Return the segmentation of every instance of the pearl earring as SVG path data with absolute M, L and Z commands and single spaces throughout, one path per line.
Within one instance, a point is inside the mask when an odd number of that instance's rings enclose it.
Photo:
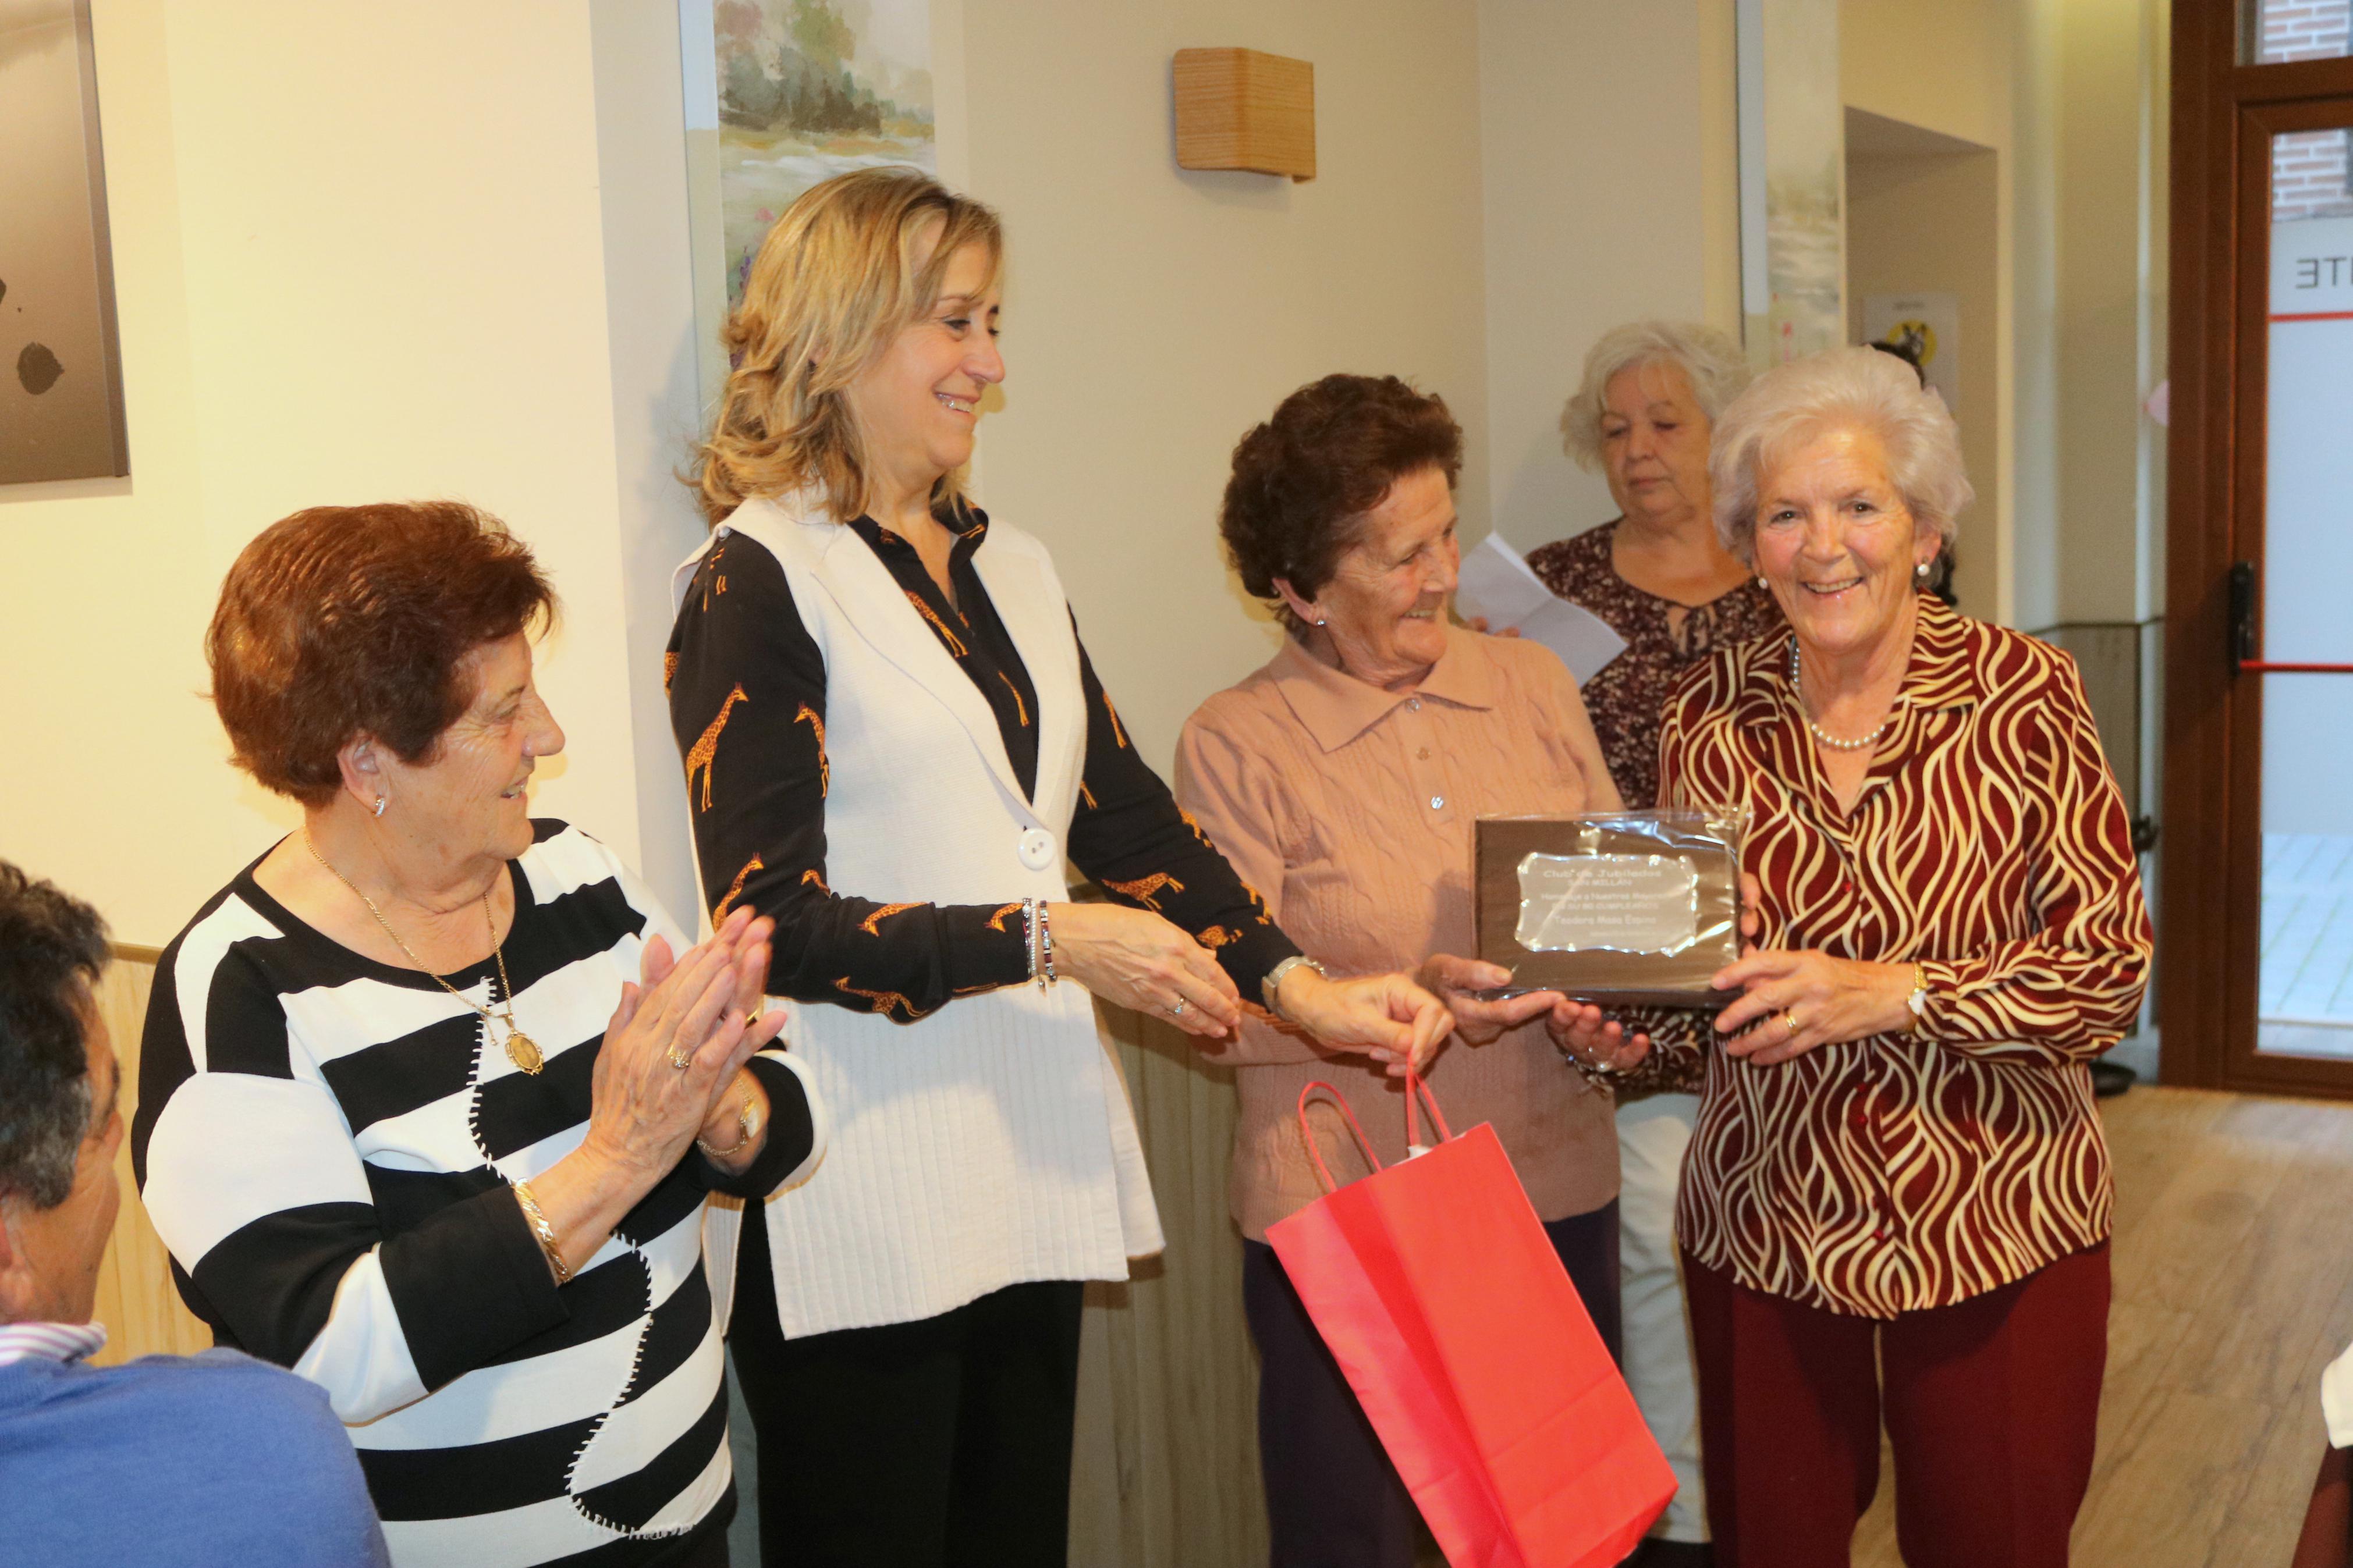
M 377 797 L 374 809 L 374 816 L 380 818 L 384 814 L 386 805 L 388 802 L 388 796 L 381 795 Z
M 1927 581 L 1930 572 L 1930 565 L 1926 563 L 1922 563 L 1915 565 L 1915 575 L 1916 581 L 1924 584 Z

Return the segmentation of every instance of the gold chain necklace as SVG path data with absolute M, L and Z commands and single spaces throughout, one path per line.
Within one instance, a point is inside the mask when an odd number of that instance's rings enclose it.
M 492 937 L 502 997 L 502 1019 L 465 995 L 437 973 L 427 968 L 397 935 L 373 900 L 320 854 L 306 827 L 302 829 L 303 843 L 313 858 L 358 897 L 387 936 L 415 967 L 480 1015 L 485 1025 L 502 1021 L 507 1032 L 503 1048 L 513 1065 L 526 1074 L 536 1075 L 543 1069 L 543 1057 L 534 1042 L 516 1026 L 512 1010 L 512 990 L 503 965 L 502 946 L 497 940 L 489 891 L 481 895 L 486 924 Z

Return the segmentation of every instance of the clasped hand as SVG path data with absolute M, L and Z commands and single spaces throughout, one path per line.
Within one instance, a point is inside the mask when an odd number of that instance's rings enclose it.
M 1193 1036 L 1220 1040 L 1232 1037 L 1241 1022 L 1243 999 L 1209 949 L 1157 913 L 1120 905 L 1058 902 L 1048 907 L 1058 971 L 1113 1004 L 1163 1017 Z M 1294 966 L 1283 978 L 1279 1012 L 1328 1047 L 1367 1054 L 1397 1075 L 1425 1066 L 1452 1026 L 1445 1006 L 1411 980 L 1398 973 L 1335 981 L 1303 966 Z
M 642 1172 L 663 1173 L 674 1166 L 692 1139 L 705 1136 L 723 1148 L 735 1142 L 742 1094 L 729 1091 L 744 1062 L 776 1037 L 786 1023 L 782 1009 L 752 1022 L 765 986 L 773 922 L 739 908 L 707 940 L 678 958 L 659 934 L 646 943 L 641 959 L 641 983 L 624 986 L 595 1068 L 588 1142 L 612 1160 Z
M 1503 966 L 1440 952 L 1426 960 L 1417 977 L 1443 1001 L 1452 1016 L 1457 1035 L 1472 1046 L 1487 1044 L 1505 1031 L 1542 1016 L 1554 1044 L 1583 1065 L 1599 1071 L 1626 1071 L 1646 1058 L 1651 1043 L 1645 1033 L 1630 1033 L 1595 1006 L 1576 1003 L 1556 991 L 1537 991 L 1507 997 L 1482 997 L 1473 993 L 1497 990 L 1512 983 L 1512 973 Z

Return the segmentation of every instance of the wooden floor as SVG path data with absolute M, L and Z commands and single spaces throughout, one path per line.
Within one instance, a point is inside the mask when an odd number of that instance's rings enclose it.
M 2117 1206 L 2109 1355 L 2094 1480 L 2073 1538 L 2077 1568 L 2285 1568 L 2324 1440 L 2317 1404 L 2318 1373 L 2353 1338 L 2353 1106 L 2141 1087 L 2104 1105 L 2116 1168 Z M 1892 1469 L 1883 1466 L 1881 1494 L 1855 1539 L 1854 1563 L 1895 1566 Z

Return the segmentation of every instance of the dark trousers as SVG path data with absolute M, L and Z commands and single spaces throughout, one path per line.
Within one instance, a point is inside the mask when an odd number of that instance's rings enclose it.
M 1082 1295 L 1078 1281 L 1009 1286 L 932 1320 L 786 1339 L 778 1324 L 765 1226 L 754 1205 L 746 1215 L 730 1331 L 738 1378 L 758 1437 L 761 1562 L 771 1568 L 839 1564 L 870 1568 L 1061 1564 L 1065 1561 Z
M 1418 1515 L 1409 1494 L 1270 1246 L 1244 1241 L 1244 1307 L 1261 1358 L 1259 1433 L 1274 1568 L 1413 1568 Z M 1617 1203 L 1545 1226 L 1546 1230 L 1614 1360 L 1620 1354 Z
M 1846 1568 L 1854 1528 L 1877 1490 L 1882 1411 L 1895 1465 L 1898 1543 L 1907 1568 L 2065 1568 L 2070 1530 L 2089 1485 L 2105 1352 L 2110 1257 L 2105 1245 L 2058 1260 L 2017 1282 L 1952 1306 L 1905 1313 L 1886 1322 L 1831 1312 L 1750 1289 L 1684 1253 L 1685 1283 L 1699 1370 L 1703 1465 L 1716 1562 L 1726 1568 Z

